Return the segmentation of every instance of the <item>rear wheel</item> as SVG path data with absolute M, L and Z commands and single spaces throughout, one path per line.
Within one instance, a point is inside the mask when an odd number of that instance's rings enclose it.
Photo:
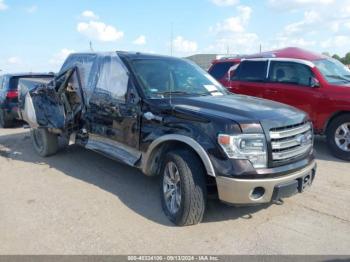
M 198 224 L 202 221 L 206 205 L 206 186 L 205 173 L 201 162 L 196 155 L 189 151 L 183 150 L 172 152 L 167 154 L 163 162 L 162 168 L 161 191 L 162 203 L 163 209 L 168 218 L 175 224 L 179 226 L 186 226 Z
M 350 161 L 350 115 L 343 115 L 334 119 L 330 124 L 327 131 L 327 139 L 328 145 L 333 155 L 343 160 Z
M 58 150 L 58 136 L 49 132 L 47 129 L 31 129 L 31 134 L 33 146 L 36 152 L 42 157 L 47 157 L 56 154 Z
M 8 128 L 12 126 L 13 124 L 13 122 L 7 119 L 6 112 L 5 114 L 4 110 L 0 109 L 0 127 L 4 128 Z

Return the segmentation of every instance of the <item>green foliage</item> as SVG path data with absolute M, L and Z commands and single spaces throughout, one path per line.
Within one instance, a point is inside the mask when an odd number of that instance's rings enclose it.
M 350 52 L 349 52 L 344 56 L 346 57 L 341 58 L 339 55 L 335 54 L 331 57 L 335 59 L 336 59 L 345 64 L 346 65 L 350 65 Z
M 331 57 L 337 60 L 341 61 L 341 59 L 342 59 L 339 55 L 335 54 Z
M 350 63 L 350 53 L 349 51 L 343 59 L 342 58 L 343 61 L 342 62 L 347 65 L 349 65 Z

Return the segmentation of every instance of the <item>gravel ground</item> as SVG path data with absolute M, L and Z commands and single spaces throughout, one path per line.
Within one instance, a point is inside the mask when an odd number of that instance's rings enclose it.
M 312 189 L 305 193 L 286 200 L 283 205 L 237 208 L 229 207 L 215 200 L 209 201 L 206 215 L 203 223 L 197 226 L 182 228 L 178 228 L 169 223 L 161 209 L 157 179 L 146 177 L 136 170 L 117 163 L 95 153 L 79 147 L 71 147 L 48 159 L 39 158 L 33 151 L 28 131 L 21 129 L 0 130 L 0 254 L 190 254 L 346 254 L 350 254 L 350 163 L 337 160 L 329 155 L 324 140 L 318 138 L 316 144 L 318 163 L 318 176 Z

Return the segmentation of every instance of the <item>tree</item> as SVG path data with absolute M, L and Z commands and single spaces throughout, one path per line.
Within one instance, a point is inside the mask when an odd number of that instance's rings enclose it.
M 339 55 L 335 54 L 331 57 L 339 61 L 342 61 L 342 59 Z
M 348 52 L 343 59 L 343 63 L 347 65 L 350 65 L 350 52 Z

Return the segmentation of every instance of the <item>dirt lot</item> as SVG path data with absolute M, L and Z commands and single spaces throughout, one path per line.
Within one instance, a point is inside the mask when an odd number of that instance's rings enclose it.
M 48 159 L 41 159 L 33 152 L 28 131 L 21 129 L 6 130 L 0 129 L 0 254 L 179 254 L 350 254 L 350 163 L 342 162 L 330 156 L 322 139 L 318 139 L 316 144 L 319 169 L 318 176 L 313 188 L 306 193 L 287 200 L 282 205 L 242 208 L 232 208 L 213 200 L 209 202 L 205 220 L 201 225 L 184 228 L 178 228 L 171 225 L 161 210 L 157 179 L 146 177 L 134 169 L 124 166 L 97 154 L 78 147 L 71 147 Z

